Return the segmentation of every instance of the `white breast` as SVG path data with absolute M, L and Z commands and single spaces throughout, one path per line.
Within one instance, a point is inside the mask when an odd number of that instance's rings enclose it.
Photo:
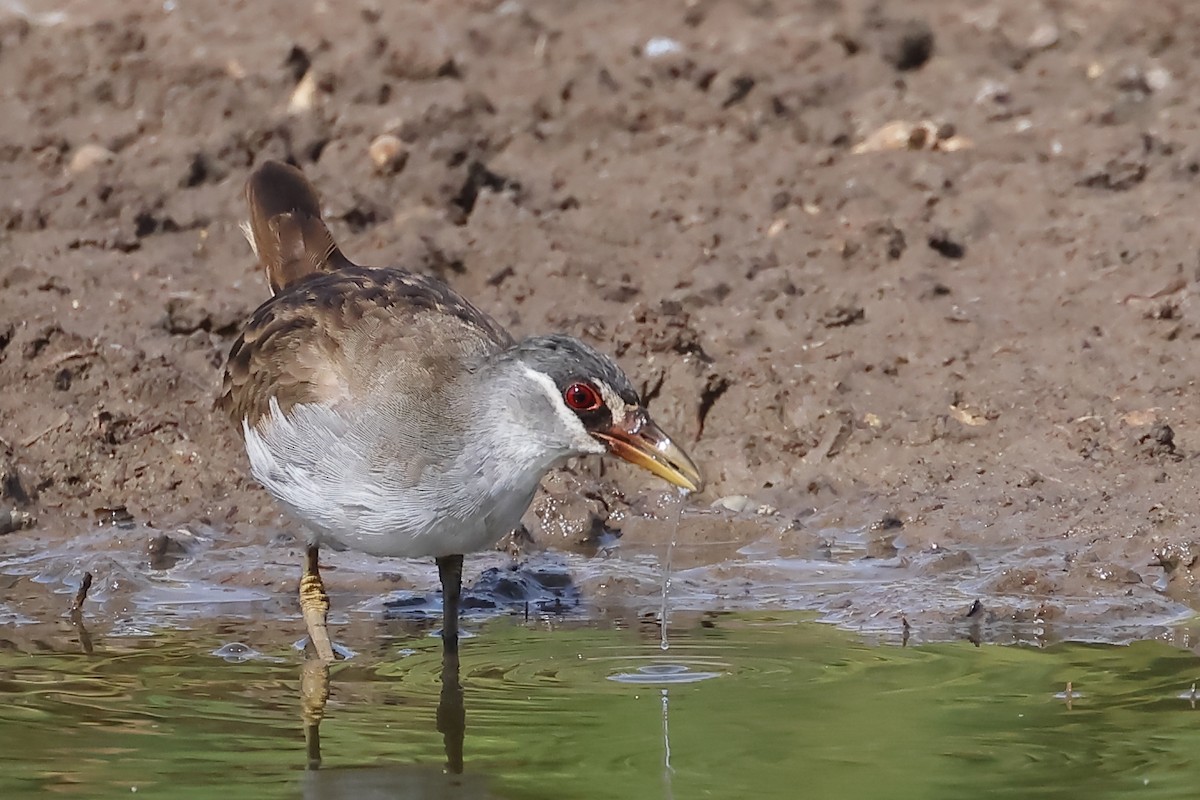
M 509 453 L 510 449 L 530 447 L 517 436 L 510 442 L 498 442 L 485 453 L 466 454 L 442 473 L 425 475 L 418 486 L 403 486 L 369 460 L 363 438 L 372 435 L 324 405 L 295 405 L 286 416 L 272 398 L 269 416 L 253 427 L 243 421 L 246 447 L 253 475 L 290 513 L 309 527 L 314 541 L 331 543 L 377 556 L 433 557 L 474 552 L 491 547 L 518 525 L 542 477 L 561 454 Z

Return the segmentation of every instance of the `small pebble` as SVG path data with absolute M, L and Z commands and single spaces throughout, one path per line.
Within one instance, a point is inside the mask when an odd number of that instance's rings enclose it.
M 722 508 L 737 513 L 750 509 L 755 503 L 750 497 L 742 495 L 730 495 L 715 500 L 711 505 L 712 508 Z
M 657 36 L 648 40 L 644 46 L 643 53 L 646 58 L 658 58 L 681 52 L 683 48 L 681 44 L 677 41 L 668 37 Z
M 1030 36 L 1027 43 L 1031 49 L 1040 50 L 1048 49 L 1058 43 L 1060 36 L 1059 28 L 1054 24 L 1049 22 L 1045 22 L 1037 26 Z
M 982 104 L 992 102 L 1002 105 L 1008 103 L 1011 99 L 1011 94 L 1008 85 L 1000 81 L 989 79 L 982 82 L 974 97 L 975 104 Z
M 376 137 L 369 145 L 368 151 L 376 171 L 383 173 L 392 173 L 399 172 L 404 166 L 408 157 L 408 150 L 402 141 L 393 134 L 383 134 Z
M 87 171 L 97 165 L 111 162 L 116 157 L 113 152 L 97 144 L 89 143 L 83 145 L 75 151 L 70 160 L 68 166 L 69 171 L 77 174 Z
M 1167 88 L 1170 84 L 1172 80 L 1172 76 L 1170 72 L 1164 68 L 1157 66 L 1149 69 L 1145 72 L 1144 79 L 1146 85 L 1152 92 L 1159 92 Z
M 295 87 L 289 99 L 288 106 L 288 113 L 293 115 L 302 114 L 312 110 L 317 103 L 318 87 L 315 75 L 310 69 L 301 79 Z

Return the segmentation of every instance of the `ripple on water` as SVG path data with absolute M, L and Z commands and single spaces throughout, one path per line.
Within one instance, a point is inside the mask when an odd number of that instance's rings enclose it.
M 358 654 L 358 652 L 345 645 L 335 641 L 331 645 L 335 655 L 342 660 L 349 660 L 355 658 Z M 306 635 L 293 642 L 292 649 L 301 653 L 305 652 L 310 643 L 310 638 Z
M 619 683 L 641 685 L 673 685 L 694 683 L 719 677 L 726 673 L 711 671 L 693 670 L 688 665 L 673 663 L 662 663 L 641 666 L 631 671 L 616 673 L 608 676 L 608 680 Z
M 127 798 L 135 781 L 141 796 L 304 797 L 364 797 L 380 788 L 388 796 L 488 796 L 555 797 L 743 797 L 792 799 L 801 785 L 813 796 L 872 798 L 989 795 L 1184 797 L 1194 788 L 1196 658 L 1157 641 L 1130 646 L 978 647 L 968 641 L 916 647 L 879 647 L 798 615 L 753 615 L 723 615 L 671 630 L 671 652 L 661 653 L 656 630 L 580 624 L 549 628 L 502 618 L 480 626 L 480 635 L 448 663 L 436 639 L 351 626 L 337 631 L 361 653 L 328 669 L 330 697 L 319 738 L 326 763 L 316 778 L 307 761 L 306 671 L 276 627 L 240 620 L 214 622 L 212 627 L 124 640 L 98 629 L 96 652 L 85 655 L 58 620 L 0 652 L 0 738 L 6 749 L 0 797 L 50 795 Z M 458 719 L 466 772 L 444 791 L 453 720 Z M 1088 696 L 1070 708 L 1050 697 L 1066 687 L 1059 700 Z M 282 658 L 285 664 L 250 658 L 255 652 Z
M 230 663 L 242 663 L 254 661 L 263 661 L 273 663 L 285 663 L 284 659 L 277 657 L 269 656 L 242 642 L 229 642 L 210 652 L 212 655 Z

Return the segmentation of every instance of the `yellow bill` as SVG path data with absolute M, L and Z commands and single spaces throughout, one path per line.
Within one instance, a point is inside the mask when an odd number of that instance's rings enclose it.
M 605 444 L 611 453 L 656 475 L 674 485 L 691 492 L 698 492 L 703 489 L 704 481 L 697 466 L 685 452 L 673 442 L 671 438 L 651 420 L 643 408 L 614 423 L 608 430 L 593 432 L 594 436 Z

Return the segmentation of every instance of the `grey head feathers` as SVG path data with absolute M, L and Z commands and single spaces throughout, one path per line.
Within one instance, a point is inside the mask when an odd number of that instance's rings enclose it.
M 557 390 L 558 399 L 556 403 L 564 412 L 574 415 L 588 432 L 604 431 L 627 415 L 629 407 L 641 407 L 640 398 L 625 374 L 612 359 L 574 337 L 558 334 L 525 338 L 501 353 L 500 359 L 512 364 L 518 364 L 549 379 Z M 571 403 L 572 393 L 584 403 Z M 580 384 L 589 388 L 581 391 Z
M 549 376 L 561 391 L 573 383 L 581 381 L 598 380 L 608 385 L 626 404 L 640 405 L 640 398 L 626 375 L 613 360 L 576 338 L 560 334 L 528 337 L 507 350 L 506 357 L 521 361 L 529 367 Z

